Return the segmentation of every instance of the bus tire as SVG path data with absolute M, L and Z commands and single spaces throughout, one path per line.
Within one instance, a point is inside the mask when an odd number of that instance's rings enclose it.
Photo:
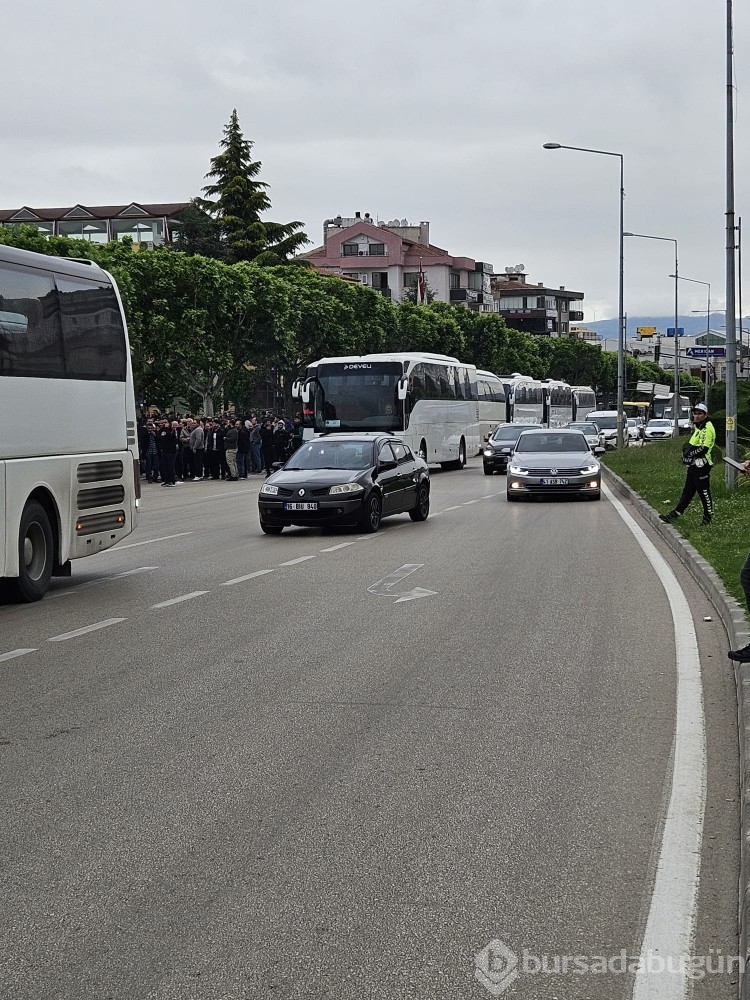
M 460 470 L 464 468 L 466 464 L 466 446 L 464 438 L 461 438 L 459 449 L 459 459 L 446 462 L 441 462 L 441 467 L 445 470 Z
M 366 500 L 362 516 L 359 523 L 359 527 L 363 532 L 372 534 L 379 530 L 382 514 L 382 504 L 379 494 L 374 490 Z
M 20 522 L 18 543 L 19 577 L 11 582 L 16 597 L 21 601 L 28 603 L 40 600 L 49 588 L 54 562 L 54 542 L 52 530 L 47 512 L 38 501 L 32 500 L 26 503 Z

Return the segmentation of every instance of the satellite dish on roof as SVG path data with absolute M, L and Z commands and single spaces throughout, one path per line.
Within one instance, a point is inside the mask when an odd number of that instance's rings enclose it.
M 404 227 L 408 226 L 408 220 L 405 218 L 401 220 L 401 226 L 405 226 Z
M 524 272 L 525 268 L 525 264 L 519 264 L 515 266 L 515 269 L 516 273 L 520 273 Z
M 398 227 L 400 224 L 398 219 L 393 219 L 390 223 L 389 221 L 389 226 L 396 227 Z
M 511 266 L 509 266 L 504 269 L 506 274 L 510 274 L 515 273 L 515 268 Z

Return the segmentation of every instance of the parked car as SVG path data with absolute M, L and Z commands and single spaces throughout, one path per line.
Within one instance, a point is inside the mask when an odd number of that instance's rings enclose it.
M 638 443 L 641 439 L 641 431 L 636 418 L 627 418 L 627 433 L 628 443 L 631 444 Z
M 595 454 L 600 454 L 606 451 L 602 433 L 596 423 L 586 421 L 568 422 L 567 428 L 581 431 L 586 438 Z
M 508 462 L 520 433 L 529 425 L 517 424 L 504 424 L 498 426 L 488 438 L 483 449 L 483 467 L 485 475 L 491 475 L 495 472 L 506 473 Z
M 673 437 L 674 431 L 674 421 L 666 418 L 654 418 L 648 421 L 645 430 L 645 440 L 650 441 L 666 439 Z
M 617 410 L 600 410 L 598 411 L 591 411 L 585 418 L 586 422 L 591 422 L 596 423 L 602 433 L 604 446 L 608 448 L 617 448 Z M 625 428 L 627 418 L 623 417 L 623 427 Z M 625 430 L 625 443 L 628 444 L 627 433 Z
M 425 521 L 429 515 L 430 499 L 430 478 L 427 464 L 400 439 L 381 433 L 357 434 L 334 434 L 316 438 L 298 448 L 279 470 L 271 474 L 261 487 L 258 495 L 259 525 L 266 534 L 280 534 L 284 527 L 292 525 L 319 527 L 334 525 L 358 525 L 361 531 L 371 533 L 377 531 L 383 517 L 407 512 L 413 521 Z
M 566 428 L 552 429 L 525 429 L 518 439 L 508 470 L 507 487 L 507 501 L 515 501 L 530 495 L 578 495 L 598 500 L 601 496 L 601 466 L 583 434 L 577 430 Z

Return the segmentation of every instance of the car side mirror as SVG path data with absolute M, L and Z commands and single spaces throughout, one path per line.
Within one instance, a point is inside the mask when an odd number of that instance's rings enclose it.
M 382 472 L 394 469 L 397 467 L 397 462 L 394 460 L 383 460 L 378 462 L 378 470 Z

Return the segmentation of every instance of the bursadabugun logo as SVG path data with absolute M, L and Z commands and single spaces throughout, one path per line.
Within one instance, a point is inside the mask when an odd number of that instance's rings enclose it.
M 519 976 L 517 955 L 500 939 L 493 939 L 475 955 L 475 979 L 493 996 L 500 996 Z

